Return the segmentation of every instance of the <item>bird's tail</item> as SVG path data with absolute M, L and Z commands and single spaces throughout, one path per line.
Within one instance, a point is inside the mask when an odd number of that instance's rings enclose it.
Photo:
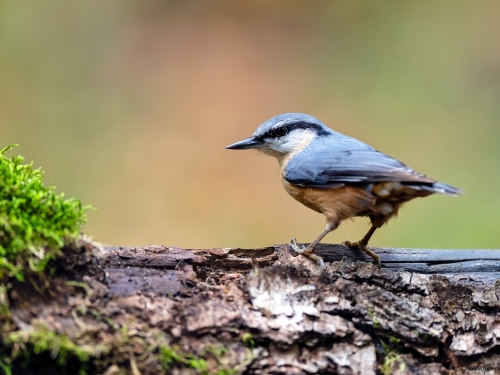
M 434 190 L 439 193 L 455 196 L 457 196 L 461 195 L 465 193 L 465 191 L 447 184 L 437 182 L 433 184 L 433 186 Z
M 456 187 L 442 183 L 436 182 L 429 184 L 404 184 L 407 186 L 412 188 L 416 190 L 421 190 L 428 191 L 432 193 L 439 193 L 453 196 L 457 196 L 461 195 L 466 192 Z

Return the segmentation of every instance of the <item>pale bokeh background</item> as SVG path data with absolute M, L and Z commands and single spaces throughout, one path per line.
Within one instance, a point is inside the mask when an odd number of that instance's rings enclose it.
M 364 141 L 430 176 L 468 191 L 462 198 L 435 196 L 410 202 L 390 224 L 376 233 L 371 244 L 378 246 L 456 248 L 500 248 L 500 1 L 464 0 L 403 2 L 341 1 L 187 1 L 92 0 L 77 2 L 57 0 L 38 2 L 0 0 L 0 148 L 12 143 L 22 145 L 15 150 L 46 171 L 46 182 L 98 209 L 97 213 L 90 212 L 85 232 L 96 240 L 115 245 L 146 245 L 151 243 L 189 247 L 254 247 L 286 242 L 293 236 L 304 242 L 313 240 L 323 228 L 324 217 L 296 203 L 280 186 L 277 161 L 251 152 L 225 150 L 224 146 L 249 136 L 260 123 L 277 114 L 293 111 L 312 114 L 334 129 Z M 326 238 L 327 243 L 360 238 L 368 228 L 367 218 L 345 223 Z

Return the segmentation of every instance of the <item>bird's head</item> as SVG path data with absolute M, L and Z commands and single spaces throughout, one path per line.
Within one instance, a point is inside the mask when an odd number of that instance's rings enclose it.
M 303 148 L 315 138 L 330 135 L 332 131 L 317 119 L 309 115 L 298 113 L 288 113 L 280 115 L 274 117 L 260 125 L 250 138 L 237 142 L 226 147 L 228 149 L 242 150 L 243 149 L 256 149 L 266 154 L 274 156 L 279 158 L 298 151 Z

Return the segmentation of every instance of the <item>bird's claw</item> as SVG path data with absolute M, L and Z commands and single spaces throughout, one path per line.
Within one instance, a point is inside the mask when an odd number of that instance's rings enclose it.
M 306 252 L 301 254 L 316 262 L 321 269 L 325 269 L 325 264 L 323 258 L 320 256 L 311 252 L 312 253 L 308 253 Z
M 367 245 L 362 242 L 364 241 L 354 241 L 346 240 L 340 244 L 352 248 L 356 248 L 362 251 L 368 255 L 372 258 L 375 264 L 379 269 L 381 268 L 381 264 L 380 257 L 366 246 Z
M 306 247 L 304 246 L 299 246 L 297 243 L 295 238 L 293 237 L 290 244 L 291 248 L 297 253 L 301 254 L 305 252 L 306 251 Z
M 309 247 L 301 246 L 298 245 L 295 238 L 292 238 L 291 241 L 290 245 L 293 250 L 297 253 L 299 254 L 307 257 L 318 264 L 322 270 L 323 269 L 325 268 L 325 264 L 323 258 L 313 252 L 313 249 L 309 249 Z
M 344 240 L 341 244 L 348 247 L 359 248 L 359 241 Z

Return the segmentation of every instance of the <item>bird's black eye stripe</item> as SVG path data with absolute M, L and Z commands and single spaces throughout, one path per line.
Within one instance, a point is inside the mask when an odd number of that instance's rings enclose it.
M 290 129 L 284 126 L 281 126 L 270 130 L 265 134 L 265 138 L 280 138 L 288 134 L 289 130 Z
M 255 139 L 262 141 L 266 139 L 278 139 L 284 136 L 297 129 L 302 129 L 312 131 L 314 131 L 318 137 L 327 136 L 331 134 L 320 125 L 303 121 L 299 121 L 297 122 L 291 123 L 271 129 L 264 133 L 259 135 L 255 136 L 254 135 Z

